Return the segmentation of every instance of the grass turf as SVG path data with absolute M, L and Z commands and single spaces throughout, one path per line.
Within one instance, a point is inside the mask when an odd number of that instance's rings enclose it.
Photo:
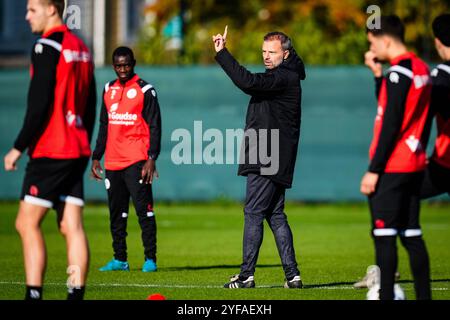
M 294 236 L 295 247 L 305 289 L 301 290 L 289 290 L 282 288 L 284 277 L 276 247 L 271 231 L 266 224 L 264 241 L 261 249 L 255 276 L 257 288 L 246 290 L 229 290 L 221 288 L 231 275 L 238 273 L 241 260 L 243 217 L 241 205 L 226 203 L 220 204 L 161 204 L 157 207 L 158 243 L 158 271 L 150 274 L 142 273 L 143 253 L 140 237 L 140 231 L 134 209 L 130 209 L 127 243 L 131 272 L 99 272 L 98 268 L 112 258 L 107 205 L 88 205 L 85 210 L 85 226 L 90 244 L 91 260 L 86 299 L 131 299 L 142 300 L 153 293 L 160 293 L 172 300 L 192 299 L 269 300 L 313 299 L 318 300 L 365 299 L 366 290 L 356 290 L 351 287 L 354 281 L 364 275 L 366 267 L 373 263 L 373 244 L 369 234 L 369 214 L 366 204 L 287 204 L 286 211 Z M 450 205 L 425 204 L 422 208 L 422 226 L 431 259 L 433 298 L 450 300 Z M 0 255 L 1 259 L 0 278 L 0 300 L 24 299 L 24 273 L 20 239 L 13 228 L 18 204 L 0 203 Z M 43 224 L 48 254 L 48 263 L 45 281 L 44 299 L 65 299 L 66 265 L 65 244 L 56 227 L 55 213 L 50 211 Z M 415 299 L 407 255 L 399 243 L 399 270 L 401 274 L 401 282 L 408 299 Z

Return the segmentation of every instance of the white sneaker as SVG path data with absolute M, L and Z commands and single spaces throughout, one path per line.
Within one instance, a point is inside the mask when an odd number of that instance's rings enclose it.
M 379 297 L 379 292 L 380 288 L 379 284 L 378 284 L 369 289 L 369 290 L 366 295 L 366 300 L 380 300 Z
M 366 296 L 367 300 L 380 300 L 379 295 L 379 291 L 380 287 L 379 284 L 377 284 L 371 288 L 368 292 Z M 406 300 L 406 296 L 404 291 L 399 284 L 394 284 L 394 300 L 400 301 L 401 300 Z
M 380 300 L 379 294 L 380 286 L 380 277 L 381 273 L 379 267 L 375 265 L 368 267 L 366 277 L 366 283 L 369 290 L 366 296 L 367 300 Z M 406 296 L 403 290 L 400 285 L 396 283 L 394 286 L 394 300 L 406 300 Z M 396 276 L 397 279 L 397 273 Z
M 357 282 L 353 285 L 355 289 L 361 289 L 368 288 L 368 280 L 369 282 L 373 281 L 373 273 L 375 272 L 373 268 L 377 266 L 370 266 L 367 268 L 367 272 L 366 274 L 361 280 Z M 399 281 L 400 277 L 400 273 L 397 271 L 395 274 L 395 280 L 396 282 Z
M 406 297 L 404 290 L 403 290 L 399 284 L 394 284 L 394 300 L 407 300 Z
M 367 268 L 366 275 L 359 281 L 353 284 L 354 288 L 358 289 L 369 288 L 373 287 L 376 283 L 379 283 L 380 271 L 379 267 L 375 265 L 372 265 Z

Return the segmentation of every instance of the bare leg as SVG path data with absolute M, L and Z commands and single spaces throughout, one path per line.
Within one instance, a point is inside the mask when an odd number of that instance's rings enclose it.
M 70 273 L 70 277 L 69 282 L 72 287 L 84 287 L 86 282 L 89 264 L 89 249 L 87 237 L 86 237 L 83 225 L 83 208 L 73 204 L 65 203 L 58 212 L 58 223 L 60 231 L 66 240 L 68 265 L 68 273 Z
M 45 243 L 42 232 L 40 228 L 41 223 L 47 212 L 48 208 L 38 206 L 21 201 L 20 203 L 19 210 L 16 220 L 16 228 L 21 238 L 23 248 L 24 262 L 26 277 L 26 286 L 42 287 L 44 275 L 46 267 L 46 250 Z

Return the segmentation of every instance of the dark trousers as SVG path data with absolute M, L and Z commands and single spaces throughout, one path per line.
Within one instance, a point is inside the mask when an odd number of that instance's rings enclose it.
M 127 261 L 127 246 L 126 242 L 127 232 L 127 222 L 129 207 L 129 200 L 131 196 L 138 218 L 142 233 L 142 241 L 144 248 L 144 253 L 146 258 L 156 260 L 156 222 L 153 207 L 153 202 L 152 189 L 150 184 L 147 185 L 140 183 L 141 177 L 141 172 L 144 162 L 138 162 L 122 170 L 113 171 L 111 170 L 106 170 L 106 186 L 108 193 L 110 216 L 110 226 L 113 242 L 114 258 L 121 261 Z
M 245 278 L 254 274 L 260 248 L 263 238 L 263 220 L 267 221 L 273 233 L 287 280 L 300 274 L 297 265 L 293 243 L 293 239 L 291 230 L 284 212 L 285 192 L 285 188 L 273 182 L 266 177 L 253 174 L 249 174 L 247 178 L 246 201 L 244 211 L 245 220 L 243 242 L 243 261 L 240 275 Z

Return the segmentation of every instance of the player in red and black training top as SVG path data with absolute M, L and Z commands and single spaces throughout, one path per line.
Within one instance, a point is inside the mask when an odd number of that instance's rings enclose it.
M 438 65 L 431 73 L 432 84 L 431 111 L 435 117 L 437 126 L 437 137 L 433 154 L 428 163 L 423 184 L 422 183 L 421 198 L 428 198 L 445 193 L 450 194 L 450 14 L 444 14 L 439 16 L 434 20 L 432 25 L 435 38 L 435 46 L 439 56 L 445 61 Z
M 5 157 L 5 167 L 8 171 L 16 169 L 16 163 L 26 148 L 30 157 L 26 169 L 16 227 L 21 237 L 23 244 L 27 291 L 25 299 L 41 299 L 46 260 L 45 244 L 40 225 L 48 210 L 54 207 L 57 211 L 59 228 L 67 243 L 68 264 L 71 275 L 68 299 L 82 299 L 88 270 L 89 256 L 88 242 L 83 228 L 82 213 L 84 204 L 83 195 L 83 174 L 87 166 L 91 152 L 90 144 L 95 118 L 96 92 L 91 55 L 84 43 L 63 24 L 62 17 L 65 5 L 63 0 L 28 0 L 26 19 L 30 25 L 33 33 L 43 35 L 34 45 L 32 54 L 31 79 L 28 95 L 28 104 L 24 123 L 11 151 Z
M 361 192 L 368 196 L 371 214 L 377 264 L 381 271 L 379 296 L 381 300 L 394 300 L 394 281 L 397 268 L 397 253 L 396 240 L 398 234 L 409 255 L 417 299 L 431 299 L 429 259 L 419 222 L 420 200 L 420 190 L 426 166 L 425 150 L 430 130 L 429 109 L 431 90 L 428 66 L 405 47 L 404 40 L 404 25 L 397 16 L 382 16 L 380 28 L 368 29 L 367 35 L 371 50 L 366 53 L 365 62 L 375 75 L 378 100 L 378 108 L 374 126 L 374 135 L 370 149 L 370 167 L 361 182 Z M 381 61 L 388 61 L 391 66 L 384 78 Z
M 108 193 L 110 216 L 110 225 L 113 242 L 114 258 L 99 270 L 105 271 L 130 270 L 127 260 L 126 231 L 130 195 L 134 204 L 142 231 L 142 239 L 145 252 L 145 260 L 141 271 L 148 272 L 156 271 L 156 224 L 153 206 L 152 185 L 153 177 L 157 175 L 155 163 L 160 152 L 161 138 L 161 119 L 159 106 L 155 88 L 140 78 L 133 72 L 136 62 L 132 50 L 126 47 L 118 47 L 113 54 L 113 66 L 118 78 L 106 84 L 103 94 L 103 104 L 101 108 L 100 125 L 96 146 L 92 157 L 93 161 L 91 169 L 93 178 L 101 180 L 102 168 L 100 164 L 101 157 L 105 154 L 104 164 L 106 171 L 105 185 Z

